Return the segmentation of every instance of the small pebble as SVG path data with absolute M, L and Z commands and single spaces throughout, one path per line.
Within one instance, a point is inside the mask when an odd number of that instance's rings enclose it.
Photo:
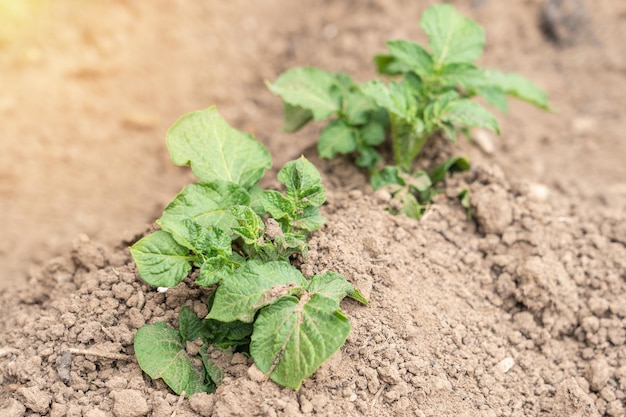
M 503 373 L 507 373 L 515 364 L 515 363 L 514 359 L 510 357 L 506 357 L 497 364 L 495 365 L 495 369 L 500 372 Z
M 258 382 L 262 382 L 266 380 L 266 376 L 265 375 L 256 365 L 257 364 L 254 364 L 248 368 L 248 377 L 253 381 Z

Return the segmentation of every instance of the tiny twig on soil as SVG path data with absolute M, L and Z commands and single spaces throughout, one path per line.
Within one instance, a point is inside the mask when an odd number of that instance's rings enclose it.
M 13 353 L 17 353 L 20 351 L 14 348 L 0 348 L 0 357 L 3 357 Z
M 114 342 L 118 342 L 117 341 L 114 335 L 107 329 L 102 325 L 101 324 L 101 328 L 104 333 Z
M 114 360 L 118 360 L 131 361 L 132 357 L 128 355 L 115 353 L 105 352 L 100 352 L 89 350 L 83 349 L 71 348 L 67 350 L 73 354 L 94 356 Z
M 171 415 L 171 417 L 176 417 L 177 412 L 180 407 L 181 406 L 186 394 L 185 391 L 182 391 L 176 404 L 174 410 Z
M 459 249 L 463 249 L 463 247 L 455 240 L 447 235 L 447 233 L 442 229 L 438 231 L 441 236 L 447 241 L 450 243 L 451 243 Z
M 370 410 L 374 409 L 376 403 L 384 390 L 387 386 L 387 384 L 384 384 L 376 393 L 374 396 L 374 397 L 370 406 Z

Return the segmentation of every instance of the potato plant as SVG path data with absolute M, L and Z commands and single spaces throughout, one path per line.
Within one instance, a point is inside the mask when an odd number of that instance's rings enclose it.
M 459 14 L 450 4 L 440 4 L 429 7 L 422 16 L 420 25 L 429 37 L 428 49 L 407 40 L 394 40 L 386 42 L 390 53 L 375 56 L 374 60 L 379 74 L 392 78 L 387 82 L 375 80 L 360 84 L 344 73 L 333 73 L 312 67 L 289 69 L 267 87 L 283 99 L 285 114 L 285 131 L 295 132 L 311 121 L 330 120 L 321 132 L 317 146 L 321 158 L 332 158 L 339 154 L 356 154 L 355 164 L 369 170 L 373 188 L 388 187 L 407 215 L 418 218 L 436 191 L 432 187 L 444 177 L 447 170 L 469 169 L 469 161 L 459 157 L 443 162 L 429 174 L 414 165 L 427 142 L 439 133 L 455 142 L 460 133 L 468 134 L 468 128 L 479 127 L 499 133 L 499 125 L 495 116 L 486 108 L 471 99 L 478 96 L 500 111 L 508 112 L 507 96 L 515 97 L 547 110 L 548 106 L 546 94 L 532 82 L 514 73 L 506 73 L 479 67 L 474 63 L 482 54 L 485 41 L 484 31 L 478 23 Z M 394 161 L 389 167 L 383 163 L 379 148 L 388 138 L 391 142 Z
M 347 295 L 366 305 L 368 301 L 340 274 L 329 272 L 306 279 L 289 261 L 296 255 L 306 255 L 308 235 L 326 222 L 319 209 L 326 199 L 320 176 L 315 167 L 303 157 L 287 163 L 277 174 L 286 191 L 264 190 L 257 184 L 272 163 L 267 149 L 252 137 L 229 126 L 214 108 L 185 115 L 167 132 L 167 143 L 173 162 L 179 165 L 189 165 L 200 181 L 186 186 L 164 210 L 157 223 L 161 228 L 139 240 L 130 249 L 141 278 L 154 287 L 174 287 L 189 276 L 192 270 L 197 271 L 195 284 L 213 289 L 208 299 L 209 315 L 200 319 L 187 306 L 180 309 L 177 330 L 164 323 L 148 324 L 138 330 L 134 343 L 139 366 L 154 379 L 161 378 L 176 393 L 212 392 L 221 381 L 221 371 L 211 359 L 211 352 L 217 349 L 243 352 L 251 356 L 260 370 L 277 383 L 295 389 L 345 343 L 351 326 L 338 304 Z M 196 357 L 201 366 L 197 368 L 185 349 L 187 342 L 199 341 L 201 346 Z

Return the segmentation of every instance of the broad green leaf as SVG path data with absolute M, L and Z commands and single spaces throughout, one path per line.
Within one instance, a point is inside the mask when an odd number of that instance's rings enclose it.
M 286 193 L 297 205 L 306 206 L 321 206 L 326 200 L 325 192 L 321 182 L 321 177 L 314 165 L 303 156 L 295 160 L 287 162 L 279 172 L 277 178 L 280 182 L 286 186 Z
M 381 107 L 385 108 L 387 111 L 407 120 L 411 120 L 415 118 L 417 110 L 417 102 L 409 83 L 399 83 L 391 81 L 387 88 L 380 80 L 373 80 L 362 85 L 361 88 L 364 93 L 369 96 Z
M 218 227 L 208 226 L 206 227 L 191 219 L 183 219 L 180 225 L 182 230 L 187 232 L 183 234 L 176 234 L 172 236 L 178 243 L 186 247 L 197 254 L 201 254 L 205 256 L 223 255 L 228 257 L 232 251 L 231 239 L 228 233 Z
M 222 229 L 218 227 L 209 226 L 209 227 L 205 229 L 205 239 L 201 248 L 204 256 L 220 256 L 229 257 L 232 253 L 232 241 L 228 233 Z
M 347 91 L 343 93 L 343 99 L 345 107 L 343 116 L 348 123 L 353 126 L 361 125 L 367 122 L 370 117 L 370 112 L 376 111 L 377 109 L 376 103 L 372 99 L 372 98 L 364 94 L 356 84 Z
M 384 142 L 386 133 L 386 126 L 377 120 L 371 120 L 362 126 L 359 131 L 364 144 L 371 146 L 375 146 L 379 145 Z
M 320 157 L 330 159 L 334 158 L 338 154 L 345 154 L 355 151 L 357 143 L 356 138 L 356 129 L 342 119 L 336 119 L 328 124 L 322 131 L 319 138 L 317 146 Z
M 205 228 L 218 227 L 228 233 L 237 223 L 229 210 L 233 206 L 249 204 L 250 196 L 243 188 L 233 183 L 216 181 L 212 182 L 191 184 L 185 187 L 165 209 L 161 217 L 157 222 L 163 229 L 169 232 L 182 244 L 193 241 L 195 232 L 188 229 L 188 220 L 192 220 Z
M 247 347 L 250 341 L 250 336 L 253 330 L 253 324 L 236 321 L 227 323 L 210 319 L 205 319 L 204 324 L 207 340 L 209 344 L 219 347 L 223 349 L 243 347 L 243 350 L 248 351 Z
M 401 196 L 402 202 L 402 213 L 411 218 L 418 219 L 422 216 L 422 207 L 417 200 L 415 196 L 411 193 L 406 193 Z
M 215 285 L 227 279 L 234 274 L 234 268 L 233 264 L 223 257 L 217 257 L 217 256 L 205 260 L 201 265 L 198 277 L 195 282 L 198 286 L 205 287 Z
M 250 201 L 248 205 L 259 215 L 267 214 L 267 211 L 263 208 L 262 201 L 261 197 L 265 190 L 261 186 L 256 185 L 248 190 L 250 197 Z
M 484 84 L 485 80 L 485 75 L 484 71 L 473 64 L 469 63 L 452 63 L 450 64 L 444 65 L 439 74 L 440 82 L 445 86 L 461 86 L 467 89 L 471 89 L 475 86 Z
M 467 158 L 458 156 L 456 157 L 452 157 L 436 167 L 430 174 L 430 179 L 434 185 L 441 181 L 445 178 L 446 173 L 450 172 L 467 171 L 471 168 L 470 162 Z
M 154 324 L 146 325 L 137 330 L 134 342 L 134 348 L 136 357 L 141 369 L 153 379 L 162 379 L 179 396 L 183 391 L 187 397 L 199 392 L 210 392 L 210 387 L 205 384 L 203 376 L 192 364 L 181 338 L 177 331 L 171 328 L 166 323 L 161 322 Z
M 318 294 L 331 299 L 339 303 L 347 296 L 353 293 L 355 289 L 352 284 L 347 281 L 342 275 L 334 272 L 325 272 L 327 273 L 314 275 L 310 280 L 307 289 L 308 292 Z
M 392 76 L 399 75 L 406 72 L 411 70 L 409 66 L 401 62 L 392 55 L 390 54 L 379 54 L 374 56 L 374 62 L 376 66 L 377 71 L 379 74 Z
M 499 88 L 495 87 L 480 87 L 475 89 L 475 92 L 481 96 L 491 105 L 503 113 L 508 113 L 508 104 L 506 94 L 504 91 Z
M 187 341 L 193 341 L 200 337 L 201 337 L 203 327 L 202 320 L 196 316 L 196 315 L 188 306 L 182 306 L 179 312 L 178 321 L 179 333 L 181 337 L 183 343 Z
M 275 246 L 281 251 L 285 258 L 294 253 L 301 253 L 306 259 L 307 253 L 307 248 L 306 235 L 302 232 L 288 232 L 281 235 L 276 236 L 273 241 Z M 282 261 L 289 261 L 286 259 L 282 259 Z
M 149 284 L 153 286 L 164 287 L 173 287 L 180 283 L 187 275 L 191 268 L 190 262 L 194 257 L 190 256 L 189 249 L 177 243 L 168 232 L 159 230 L 143 238 L 134 244 L 130 249 L 131 254 L 137 266 L 139 275 Z
M 405 176 L 407 183 L 412 191 L 416 191 L 420 193 L 427 193 L 431 188 L 433 184 L 430 177 L 426 172 L 420 170 L 409 176 Z
M 310 295 L 306 293 L 300 300 L 292 296 L 284 296 L 269 306 L 261 310 L 256 321 L 251 339 L 250 352 L 260 370 L 277 383 L 298 390 L 303 380 L 311 375 L 345 343 L 351 327 L 348 320 L 339 309 L 336 301 L 318 294 Z
M 358 84 L 348 75 L 344 73 L 336 73 L 336 90 L 340 96 L 342 101 L 342 111 L 338 115 L 352 126 L 357 126 L 366 122 L 369 117 L 369 112 L 377 110 L 377 106 L 371 98 L 362 93 Z
M 385 85 L 382 81 L 378 80 L 374 80 L 369 82 L 364 83 L 361 87 L 363 93 L 371 97 L 379 106 L 384 108 L 391 112 L 398 114 L 405 112 L 403 109 L 396 109 L 390 95 L 389 89 Z
M 482 53 L 485 39 L 483 30 L 479 24 L 472 20 L 464 17 L 449 4 L 438 4 L 430 7 L 424 12 L 420 21 L 420 25 L 429 36 L 429 46 L 434 59 L 434 67 L 438 70 L 443 64 L 458 63 L 470 63 L 476 60 Z
M 314 67 L 306 67 L 302 68 L 293 68 L 283 73 L 279 77 L 273 84 L 267 83 L 268 87 L 272 93 L 279 96 L 286 102 L 294 106 L 298 106 L 311 112 L 315 120 L 324 120 L 336 113 L 341 109 L 341 98 L 335 91 L 337 81 L 334 74 Z
M 223 281 L 216 291 L 213 306 L 207 318 L 225 322 L 230 322 L 238 320 L 244 322 L 252 322 L 257 310 L 274 301 L 279 297 L 288 293 L 293 289 L 304 285 L 306 281 L 299 270 L 288 263 L 279 261 L 273 262 L 249 261 L 231 277 Z
M 396 166 L 386 166 L 380 170 L 373 173 L 370 179 L 371 185 L 375 191 L 383 187 L 391 185 L 403 186 L 407 184 L 403 177 L 402 172 L 400 168 Z
M 369 146 L 360 146 L 356 149 L 359 155 L 355 162 L 357 166 L 371 170 L 375 169 L 378 162 L 382 160 L 382 156 L 376 150 Z
M 208 346 L 204 343 L 199 350 L 199 353 L 203 364 L 207 379 L 213 382 L 217 386 L 221 385 L 223 381 L 223 372 L 211 357 L 207 350 Z
M 432 56 L 423 48 L 419 45 L 413 42 L 402 40 L 397 40 L 393 41 L 388 41 L 387 46 L 390 51 L 392 56 L 401 63 L 405 65 L 422 77 L 425 77 L 432 72 L 433 63 Z
M 267 149 L 252 136 L 239 131 L 230 126 L 222 117 L 214 106 L 208 109 L 190 113 L 179 119 L 167 132 L 166 142 L 173 162 L 178 165 L 189 165 L 195 175 L 203 181 L 208 182 L 217 180 L 226 181 L 238 184 L 245 188 L 249 188 L 261 179 L 266 169 L 271 168 L 271 158 Z
M 546 93 L 533 82 L 515 73 L 504 73 L 494 70 L 486 71 L 487 86 L 493 86 L 499 88 L 507 94 L 532 104 L 545 110 L 549 110 Z
M 283 101 L 284 109 L 284 122 L 283 131 L 289 133 L 293 133 L 297 131 L 313 119 L 313 115 L 311 111 L 298 106 L 292 105 L 289 103 Z
M 497 133 L 499 133 L 499 127 L 498 122 L 494 115 L 482 106 L 479 104 L 466 99 L 451 101 L 441 113 L 441 121 L 448 122 L 458 125 L 469 127 L 479 127 L 488 129 Z
M 263 207 L 274 219 L 280 219 L 286 216 L 293 216 L 296 210 L 295 203 L 281 194 L 280 192 L 273 190 L 265 190 L 260 196 L 260 200 Z
M 327 222 L 327 219 L 321 215 L 318 207 L 310 206 L 303 209 L 303 213 L 293 222 L 293 226 L 299 229 L 305 230 L 311 232 L 317 230 Z

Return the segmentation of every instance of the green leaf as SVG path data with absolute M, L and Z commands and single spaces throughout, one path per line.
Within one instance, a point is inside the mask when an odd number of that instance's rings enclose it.
M 231 322 L 237 320 L 248 323 L 253 321 L 256 311 L 297 287 L 303 286 L 306 282 L 300 271 L 287 262 L 276 261 L 264 263 L 260 261 L 248 261 L 246 265 L 238 270 L 236 275 L 223 281 L 216 291 L 213 306 L 207 318 L 225 322 Z
M 248 190 L 250 197 L 250 201 L 248 205 L 258 214 L 261 215 L 267 214 L 267 211 L 263 208 L 262 201 L 262 195 L 265 191 L 261 186 L 256 185 Z
M 205 257 L 210 256 L 220 255 L 228 257 L 232 251 L 230 235 L 219 227 L 209 226 L 205 227 L 193 220 L 189 219 L 182 219 L 180 226 L 180 230 L 185 230 L 184 234 L 176 234 L 172 236 L 178 243 L 186 247 L 196 253 Z
M 206 373 L 207 379 L 213 382 L 215 386 L 219 386 L 223 381 L 223 372 L 211 357 L 207 350 L 207 345 L 203 344 L 199 350 L 199 353 Z
M 231 214 L 235 217 L 239 225 L 239 226 L 232 229 L 233 231 L 243 239 L 246 244 L 252 244 L 257 243 L 259 239 L 264 236 L 265 226 L 261 218 L 255 213 L 251 207 L 247 206 L 236 206 L 230 209 Z
M 324 120 L 336 113 L 341 109 L 341 101 L 340 97 L 335 90 L 337 81 L 335 75 L 331 73 L 317 68 L 310 67 L 294 68 L 287 71 L 280 75 L 278 79 L 272 84 L 266 83 L 272 93 L 279 96 L 286 102 L 294 106 L 298 106 L 311 112 L 315 120 Z
M 480 95 L 491 105 L 503 113 L 508 113 L 508 104 L 506 94 L 504 91 L 499 88 L 495 87 L 480 87 L 475 89 L 476 93 Z
M 271 158 L 266 148 L 251 135 L 243 133 L 233 128 L 224 120 L 215 107 L 190 113 L 180 118 L 168 131 L 166 141 L 173 162 L 178 165 L 190 165 L 194 174 L 204 182 L 219 180 L 226 181 L 238 184 L 245 188 L 249 188 L 261 179 L 266 169 L 271 168 Z
M 229 211 L 231 207 L 239 205 L 248 205 L 250 198 L 249 194 L 241 187 L 233 183 L 216 181 L 207 183 L 188 184 L 165 209 L 161 217 L 157 222 L 163 229 L 171 233 L 180 244 L 186 245 L 193 241 L 195 231 L 188 228 L 188 220 L 192 220 L 204 228 L 218 227 L 229 233 L 230 229 L 236 226 L 237 222 Z
M 134 244 L 130 249 L 131 254 L 137 266 L 139 275 L 149 284 L 153 286 L 166 287 L 173 287 L 180 283 L 187 275 L 191 268 L 190 262 L 194 257 L 190 256 L 189 249 L 177 243 L 168 232 L 159 230 L 143 238 Z
M 345 343 L 351 327 L 348 320 L 339 309 L 336 301 L 318 294 L 304 294 L 300 300 L 292 296 L 284 296 L 268 307 L 261 310 L 255 324 L 251 339 L 250 352 L 260 370 L 269 375 L 272 380 L 281 385 L 298 390 L 302 381 L 314 373 L 320 365 L 336 352 Z
M 392 56 L 399 62 L 422 77 L 429 75 L 432 71 L 433 63 L 432 56 L 423 48 L 419 45 L 413 42 L 402 40 L 396 40 L 394 41 L 388 41 L 387 46 L 390 51 Z
M 309 207 L 304 208 L 302 213 L 297 219 L 293 221 L 293 227 L 304 230 L 311 232 L 317 230 L 327 222 L 327 219 L 321 215 L 318 207 L 309 206 Z
M 370 170 L 374 170 L 378 162 L 382 160 L 382 156 L 376 150 L 369 146 L 359 146 L 357 150 L 359 155 L 355 162 L 358 167 L 366 168 Z
M 374 62 L 376 66 L 377 71 L 379 74 L 392 76 L 399 75 L 406 72 L 410 70 L 409 66 L 397 60 L 393 55 L 389 54 L 379 54 L 374 56 Z
M 391 185 L 403 186 L 407 184 L 403 176 L 402 170 L 396 166 L 386 166 L 378 171 L 372 174 L 370 179 L 371 185 L 375 191 L 383 187 Z
M 515 73 L 504 73 L 494 70 L 490 70 L 486 72 L 487 86 L 494 86 L 502 90 L 507 94 L 532 104 L 544 110 L 551 110 L 547 102 L 547 94 L 533 82 Z
M 469 63 L 452 63 L 443 66 L 439 73 L 440 82 L 445 86 L 455 87 L 460 85 L 461 86 L 468 89 L 472 89 L 476 85 L 482 85 L 485 81 L 485 75 L 484 71 L 473 64 Z
M 313 115 L 311 111 L 295 105 L 291 105 L 291 104 L 283 101 L 284 109 L 284 122 L 283 131 L 289 133 L 293 133 L 297 131 L 313 119 Z
M 182 306 L 179 312 L 178 321 L 179 333 L 183 342 L 189 341 L 193 341 L 202 336 L 203 324 L 201 319 L 197 317 L 195 313 L 187 306 Z
M 303 257 L 307 257 L 307 243 L 305 239 L 305 234 L 301 232 L 288 232 L 275 237 L 273 242 L 275 246 L 279 251 L 282 256 L 281 261 L 287 262 L 290 255 L 296 253 L 301 253 Z
M 296 160 L 287 162 L 279 172 L 277 177 L 280 182 L 286 186 L 286 193 L 296 204 L 304 207 L 309 206 L 321 206 L 326 200 L 325 192 L 321 182 L 321 177 L 314 165 L 303 156 Z
M 433 56 L 435 68 L 440 68 L 443 64 L 473 62 L 482 54 L 485 39 L 483 30 L 479 24 L 472 20 L 464 17 L 449 4 L 438 4 L 430 7 L 423 13 L 420 24 L 429 37 L 429 46 Z
M 137 331 L 134 342 L 134 348 L 136 357 L 141 369 L 153 379 L 162 379 L 179 396 L 183 391 L 187 397 L 200 392 L 210 392 L 210 387 L 205 384 L 202 374 L 193 366 L 180 336 L 177 331 L 171 328 L 166 323 L 160 322 L 155 324 L 145 325 Z
M 227 279 L 234 273 L 233 264 L 223 257 L 213 257 L 205 260 L 200 267 L 199 275 L 195 282 L 199 286 L 206 287 L 218 284 L 218 283 Z
M 361 294 L 355 289 L 353 285 L 346 280 L 342 275 L 334 272 L 325 272 L 327 273 L 314 275 L 310 280 L 307 289 L 308 292 L 318 294 L 336 301 L 338 303 L 347 296 L 354 294 L 358 296 Z M 359 301 L 364 300 L 364 304 L 369 304 L 361 295 Z
M 371 146 L 375 146 L 379 145 L 384 142 L 386 134 L 386 125 L 377 120 L 372 119 L 361 127 L 359 131 L 364 144 Z
M 418 220 L 421 216 L 423 211 L 423 207 L 419 203 L 414 195 L 410 193 L 406 193 L 401 196 L 402 206 L 402 213 L 406 215 L 407 217 L 412 218 Z
M 293 216 L 296 210 L 295 203 L 281 194 L 280 192 L 273 190 L 265 190 L 260 196 L 260 200 L 263 207 L 274 219 L 280 219 L 287 216 Z
M 453 157 L 447 160 L 443 163 L 437 166 L 430 174 L 430 179 L 432 184 L 436 184 L 441 181 L 445 178 L 446 173 L 450 172 L 467 171 L 471 168 L 470 162 L 467 158 L 456 156 L 458 157 Z
M 471 221 L 472 217 L 471 203 L 470 200 L 469 190 L 468 188 L 464 188 L 458 193 L 457 197 L 460 201 L 462 207 L 466 209 L 466 213 L 468 221 Z
M 317 146 L 320 157 L 330 159 L 334 158 L 338 154 L 345 154 L 355 151 L 357 143 L 356 138 L 356 129 L 342 119 L 336 119 L 328 124 L 322 131 L 319 138 Z
M 378 80 L 372 80 L 372 81 L 365 83 L 361 86 L 362 91 L 367 95 L 371 97 L 379 106 L 384 108 L 391 112 L 398 114 L 404 112 L 404 109 L 398 109 L 394 107 L 394 104 L 391 98 L 389 90 L 382 81 Z
M 369 120 L 370 112 L 376 111 L 377 107 L 372 98 L 364 94 L 356 84 L 353 81 L 352 84 L 348 90 L 343 92 L 343 99 L 345 106 L 345 108 L 343 116 L 348 123 L 353 126 L 361 125 L 365 123 Z
M 499 128 L 498 121 L 492 113 L 479 104 L 466 99 L 451 101 L 443 110 L 440 117 L 442 121 L 468 127 L 479 127 L 488 129 L 499 134 Z
M 430 190 L 433 184 L 430 177 L 426 172 L 420 170 L 415 172 L 410 176 L 406 176 L 407 183 L 412 191 L 416 191 L 420 193 L 428 193 Z

